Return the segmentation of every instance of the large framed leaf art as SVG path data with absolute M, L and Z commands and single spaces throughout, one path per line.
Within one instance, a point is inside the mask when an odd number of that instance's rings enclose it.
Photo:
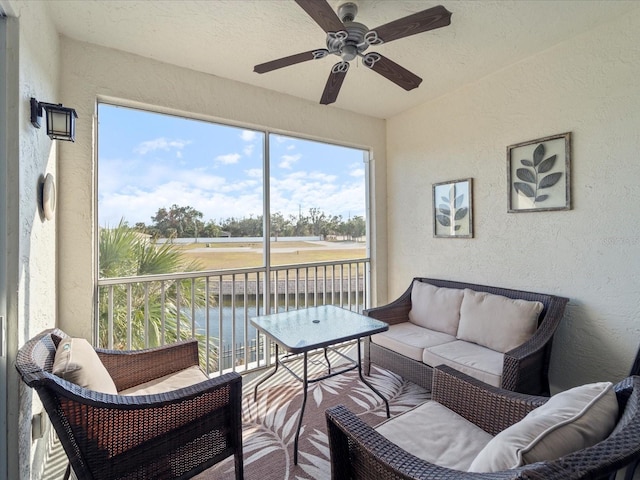
M 563 210 L 571 209 L 570 198 L 570 168 L 571 146 L 571 132 L 560 134 L 512 145 L 507 147 L 508 203 L 508 212 L 525 212 Z
M 464 179 L 433 184 L 434 232 L 434 237 L 473 238 L 472 205 L 472 178 Z

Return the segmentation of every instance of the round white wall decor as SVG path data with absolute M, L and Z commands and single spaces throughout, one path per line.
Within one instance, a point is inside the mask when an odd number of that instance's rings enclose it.
M 56 203 L 56 193 L 55 182 L 54 178 L 52 174 L 47 174 L 43 181 L 42 190 L 42 206 L 41 204 L 43 215 L 46 220 L 51 220 L 54 215 Z

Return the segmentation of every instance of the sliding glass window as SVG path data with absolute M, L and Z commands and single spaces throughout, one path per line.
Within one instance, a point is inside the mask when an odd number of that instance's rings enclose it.
M 211 347 L 202 351 L 210 367 L 221 370 L 256 360 L 257 339 L 248 319 L 265 312 L 330 303 L 356 310 L 365 309 L 368 284 L 367 214 L 367 151 L 244 128 L 102 103 L 98 105 L 98 290 L 97 327 L 100 346 L 119 348 L 140 348 L 198 335 Z

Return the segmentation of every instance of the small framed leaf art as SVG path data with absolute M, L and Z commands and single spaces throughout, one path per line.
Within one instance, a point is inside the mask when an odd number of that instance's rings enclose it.
M 570 210 L 570 175 L 571 133 L 569 132 L 512 145 L 507 147 L 508 203 L 508 212 L 523 212 L 565 210 Z
M 434 229 L 434 237 L 473 238 L 472 208 L 472 178 L 464 179 L 433 184 Z

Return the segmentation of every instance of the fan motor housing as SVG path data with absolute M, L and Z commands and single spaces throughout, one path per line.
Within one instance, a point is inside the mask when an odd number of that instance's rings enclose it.
M 345 22 L 347 37 L 330 33 L 327 36 L 327 48 L 329 52 L 342 57 L 344 61 L 349 61 L 353 59 L 368 48 L 369 44 L 364 41 L 365 34 L 369 31 L 368 27 L 363 24 L 356 22 Z

